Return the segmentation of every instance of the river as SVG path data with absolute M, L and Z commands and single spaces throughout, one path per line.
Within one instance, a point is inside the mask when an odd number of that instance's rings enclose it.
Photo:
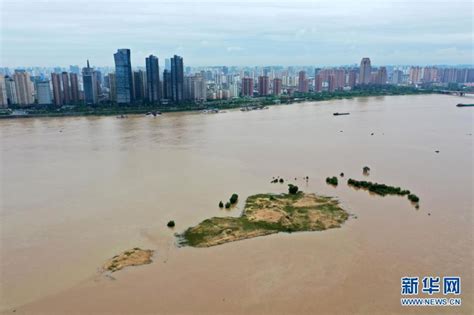
M 457 108 L 455 104 L 469 102 L 467 98 L 443 95 L 373 97 L 273 106 L 268 109 L 246 112 L 235 110 L 217 114 L 167 113 L 159 117 L 131 116 L 125 119 L 110 117 L 34 118 L 0 121 L 0 172 L 1 178 L 0 211 L 0 310 L 27 314 L 102 313 L 147 314 L 151 313 L 264 314 L 362 313 L 366 314 L 426 312 L 428 308 L 400 307 L 400 278 L 404 276 L 460 276 L 462 280 L 462 307 L 429 309 L 437 312 L 473 313 L 473 108 Z M 324 231 L 273 235 L 206 248 L 176 247 L 174 234 L 211 216 L 239 215 L 246 196 L 263 192 L 285 192 L 286 185 L 269 183 L 273 176 L 281 176 L 304 191 L 338 197 L 343 207 L 353 215 L 341 228 Z M 337 188 L 325 184 L 325 178 L 343 173 L 349 178 L 370 180 L 409 189 L 420 197 L 420 208 L 416 209 L 406 198 L 391 196 L 381 197 L 348 187 L 343 179 Z M 125 269 L 113 274 L 115 281 L 97 272 L 105 260 L 122 251 L 137 246 L 156 250 L 153 264 Z M 238 206 L 233 210 L 218 209 L 218 202 L 229 198 L 234 191 L 241 197 Z M 372 168 L 367 178 L 361 173 L 364 166 Z M 170 219 L 177 223 L 173 230 L 165 226 Z M 333 112 L 351 112 L 346 116 L 332 116 Z

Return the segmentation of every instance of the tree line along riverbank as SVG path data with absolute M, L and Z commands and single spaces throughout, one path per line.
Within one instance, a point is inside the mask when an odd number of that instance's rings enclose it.
M 375 86 L 357 87 L 351 91 L 317 92 L 302 93 L 296 92 L 291 95 L 287 95 L 260 97 L 244 97 L 227 100 L 210 100 L 201 103 L 191 102 L 184 102 L 177 105 L 173 104 L 167 105 L 158 105 L 144 103 L 146 102 L 124 105 L 119 105 L 114 103 L 106 102 L 94 106 L 81 104 L 73 105 L 67 105 L 60 107 L 54 106 L 34 105 L 27 107 L 14 106 L 6 110 L 0 111 L 0 118 L 54 117 L 79 116 L 109 116 L 122 115 L 145 114 L 151 112 L 172 112 L 195 111 L 210 109 L 224 110 L 245 107 L 250 107 L 267 106 L 285 104 L 291 104 L 310 101 L 324 101 L 338 99 L 348 99 L 358 97 L 401 95 L 426 94 L 437 93 L 437 90 L 427 89 L 420 89 L 412 87 L 386 85 L 388 86 Z

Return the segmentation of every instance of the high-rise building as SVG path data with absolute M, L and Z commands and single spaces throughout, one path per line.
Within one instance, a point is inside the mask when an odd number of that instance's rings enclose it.
M 34 100 L 33 99 L 33 83 L 31 82 L 29 73 L 24 70 L 15 70 L 13 75 L 13 79 L 15 82 L 18 104 L 21 105 L 28 105 L 33 104 Z
M 51 80 L 53 88 L 53 95 L 54 105 L 59 106 L 63 105 L 63 95 L 61 89 L 61 77 L 59 73 L 57 73 L 53 72 L 52 74 L 51 72 Z
M 171 60 L 169 58 L 165 58 L 165 70 L 168 70 L 170 73 L 171 69 Z
M 40 105 L 48 105 L 52 104 L 51 89 L 49 80 L 42 80 L 36 82 L 36 95 L 37 103 Z
M 79 88 L 78 77 L 77 73 L 72 73 L 71 71 L 70 76 L 70 88 L 71 102 L 74 103 L 78 103 L 80 100 Z
M 370 84 L 371 82 L 371 71 L 372 71 L 370 58 L 362 58 L 360 65 L 359 82 L 359 84 Z
M 323 84 L 323 80 L 321 74 L 317 74 L 315 77 L 315 86 L 314 90 L 317 92 L 321 92 L 322 90 Z
M 147 97 L 148 101 L 152 103 L 156 103 L 160 101 L 161 97 L 160 85 L 159 64 L 159 58 L 153 55 L 151 55 L 146 58 L 146 62 L 147 90 Z
M 375 84 L 383 85 L 387 83 L 387 72 L 386 67 L 380 67 L 377 71 L 376 80 Z
M 269 77 L 265 75 L 266 76 L 259 76 L 258 79 L 258 91 L 260 96 L 264 96 L 269 95 Z
M 135 100 L 139 100 L 141 101 L 145 99 L 146 91 L 146 80 L 145 73 L 143 70 L 133 71 L 133 84 L 134 98 Z
M 0 75 L 0 108 L 4 108 L 8 106 L 8 101 L 6 89 L 5 77 L 2 75 Z
M 115 73 L 109 73 L 108 76 L 109 94 L 109 100 L 113 102 L 116 102 L 116 80 Z
M 410 84 L 417 84 L 421 82 L 421 80 L 422 68 L 418 66 L 414 67 L 411 67 L 409 71 L 409 80 Z M 455 82 L 453 81 L 455 80 L 451 81 L 449 82 Z
M 7 76 L 6 78 L 5 76 L 5 85 L 7 97 L 7 101 L 9 105 L 17 105 L 18 103 L 18 95 L 17 93 L 15 81 L 14 82 L 13 78 Z
M 87 67 L 83 68 L 82 71 L 83 84 L 84 96 L 84 100 L 85 104 L 97 104 L 98 102 L 97 79 L 97 75 L 93 68 L 90 67 L 89 60 L 87 60 Z
M 333 72 L 336 81 L 335 86 L 336 89 L 343 89 L 345 85 L 345 78 L 346 78 L 344 69 L 335 69 Z
M 171 78 L 171 74 L 169 70 L 165 69 L 163 73 L 163 98 L 168 100 L 172 99 L 172 91 Z
M 253 79 L 248 77 L 244 77 L 242 80 L 242 88 L 241 90 L 242 96 L 248 96 L 252 97 L 253 95 Z
M 308 80 L 306 77 L 306 72 L 304 71 L 300 71 L 298 77 L 298 91 L 302 93 L 306 93 L 309 91 L 309 87 Z
M 63 104 L 70 104 L 71 100 L 70 82 L 68 73 L 66 72 L 62 72 L 61 76 L 62 82 L 62 91 L 63 99 L 62 97 Z
M 172 99 L 175 103 L 179 103 L 183 101 L 184 93 L 184 79 L 183 62 L 183 58 L 179 56 L 175 55 L 171 59 L 171 81 Z
M 273 81 L 273 85 L 272 92 L 273 90 L 273 95 L 277 95 L 275 96 L 281 95 L 282 91 L 282 79 L 278 78 L 274 78 Z
M 402 83 L 403 77 L 403 71 L 399 70 L 395 70 L 392 72 L 391 83 L 397 85 L 398 84 Z
M 356 85 L 357 81 L 357 71 L 355 70 L 350 70 L 348 76 L 348 86 L 352 88 Z
M 117 96 L 117 103 L 122 104 L 130 104 L 133 100 L 133 82 L 131 60 L 131 54 L 130 49 L 118 49 L 114 55 L 115 67 L 116 84 Z
M 186 78 L 190 85 L 189 88 L 189 98 L 190 100 L 199 101 L 206 101 L 207 97 L 207 86 L 206 81 L 202 75 L 201 74 L 197 74 L 193 76 L 187 77 Z
M 337 85 L 336 76 L 334 74 L 330 74 L 328 77 L 328 91 L 330 92 L 334 92 L 336 89 Z

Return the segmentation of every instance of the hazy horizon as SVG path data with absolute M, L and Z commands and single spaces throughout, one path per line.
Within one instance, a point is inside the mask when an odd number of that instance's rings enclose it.
M 296 0 L 291 3 L 265 0 L 253 1 L 248 0 L 234 1 L 209 0 L 198 3 L 187 0 L 157 2 L 149 0 L 139 0 L 131 2 L 116 0 L 98 0 L 93 3 L 86 0 L 38 0 L 33 3 L 27 0 L 0 0 L 2 13 L 1 50 L 1 67 L 46 67 L 76 65 L 83 66 L 88 58 L 96 66 L 113 66 L 113 54 L 117 48 L 130 48 L 132 52 L 132 66 L 144 66 L 144 58 L 151 53 L 160 58 L 160 64 L 164 64 L 164 59 L 176 54 L 183 56 L 187 67 L 226 65 L 230 66 L 279 65 L 291 66 L 304 65 L 326 66 L 359 64 L 361 57 L 370 57 L 374 65 L 449 65 L 472 64 L 472 2 L 464 0 L 442 1 L 418 1 L 414 3 L 404 0 L 382 0 L 374 4 L 366 0 L 355 3 L 345 0 L 330 3 L 323 1 Z

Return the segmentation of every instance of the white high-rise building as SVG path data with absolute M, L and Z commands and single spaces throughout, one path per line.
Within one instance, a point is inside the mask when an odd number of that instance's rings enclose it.
M 36 82 L 36 95 L 37 101 L 39 105 L 47 105 L 52 104 L 52 100 L 51 89 L 49 80 L 43 80 L 45 81 L 40 81 Z

